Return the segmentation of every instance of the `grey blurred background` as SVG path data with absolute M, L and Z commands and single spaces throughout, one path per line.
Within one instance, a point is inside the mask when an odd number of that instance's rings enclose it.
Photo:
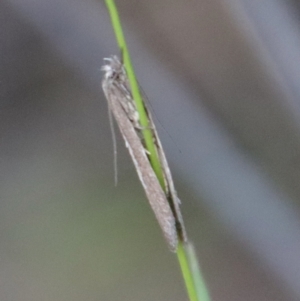
M 300 184 L 300 7 L 297 1 L 287 0 L 180 0 L 126 1 L 117 1 L 136 72 L 158 121 L 158 128 L 173 173 L 189 235 L 196 247 L 203 272 L 213 301 L 260 301 L 300 300 Z M 0 203 L 0 300 L 16 301 L 55 300 L 187 300 L 175 255 L 169 252 L 142 190 L 122 140 L 118 135 L 119 184 L 114 186 L 112 145 L 106 103 L 100 86 L 102 58 L 119 53 L 103 0 L 1 0 L 0 5 L 0 136 L 1 182 Z

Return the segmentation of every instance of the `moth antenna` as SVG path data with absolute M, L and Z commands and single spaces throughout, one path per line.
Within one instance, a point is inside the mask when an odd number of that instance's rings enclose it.
M 108 112 L 110 128 L 111 132 L 113 148 L 113 157 L 114 175 L 114 183 L 116 187 L 118 183 L 118 178 L 117 153 L 117 144 L 116 135 L 113 118 L 110 108 L 108 108 Z
M 182 154 L 182 152 L 178 145 L 173 138 L 169 132 L 162 123 L 157 116 L 156 112 L 151 104 L 151 103 L 148 98 L 147 95 L 142 87 L 139 84 L 139 88 L 142 95 L 142 97 L 145 103 L 150 109 L 150 113 L 160 126 L 161 129 L 166 133 L 168 137 L 174 145 L 180 154 Z

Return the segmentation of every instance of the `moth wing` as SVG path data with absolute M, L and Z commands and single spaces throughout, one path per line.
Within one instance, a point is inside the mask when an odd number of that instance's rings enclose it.
M 122 91 L 104 79 L 103 84 L 103 89 L 108 101 L 108 104 L 114 116 L 119 127 L 137 171 L 140 180 L 144 188 L 147 197 L 170 248 L 173 252 L 176 250 L 178 242 L 174 216 L 169 203 L 163 190 L 162 189 L 146 155 L 144 147 L 135 129 L 133 124 L 128 117 L 121 104 L 120 98 L 124 97 Z

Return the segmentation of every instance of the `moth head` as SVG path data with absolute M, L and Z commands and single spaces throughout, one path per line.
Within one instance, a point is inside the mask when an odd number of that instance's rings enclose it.
M 119 79 L 125 76 L 125 70 L 123 65 L 120 61 L 118 57 L 115 55 L 108 58 L 104 58 L 104 60 L 106 63 L 106 64 L 102 66 L 101 70 L 104 71 L 104 76 L 106 80 L 114 80 Z

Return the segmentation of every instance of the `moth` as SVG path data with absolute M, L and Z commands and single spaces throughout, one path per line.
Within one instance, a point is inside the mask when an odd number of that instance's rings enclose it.
M 149 124 L 157 154 L 163 171 L 164 183 L 166 188 L 164 192 L 162 188 L 148 158 L 149 154 L 146 149 L 142 133 L 143 128 L 140 123 L 139 114 L 132 96 L 129 82 L 125 68 L 117 56 L 112 56 L 105 59 L 106 64 L 101 68 L 104 73 L 102 83 L 102 87 L 107 100 L 109 108 L 114 116 L 134 164 L 147 197 L 169 246 L 172 251 L 176 250 L 179 239 L 184 242 L 187 240 L 181 212 L 179 207 L 180 201 L 176 192 L 169 167 L 151 115 L 149 111 L 144 104 L 146 112 L 148 116 Z

